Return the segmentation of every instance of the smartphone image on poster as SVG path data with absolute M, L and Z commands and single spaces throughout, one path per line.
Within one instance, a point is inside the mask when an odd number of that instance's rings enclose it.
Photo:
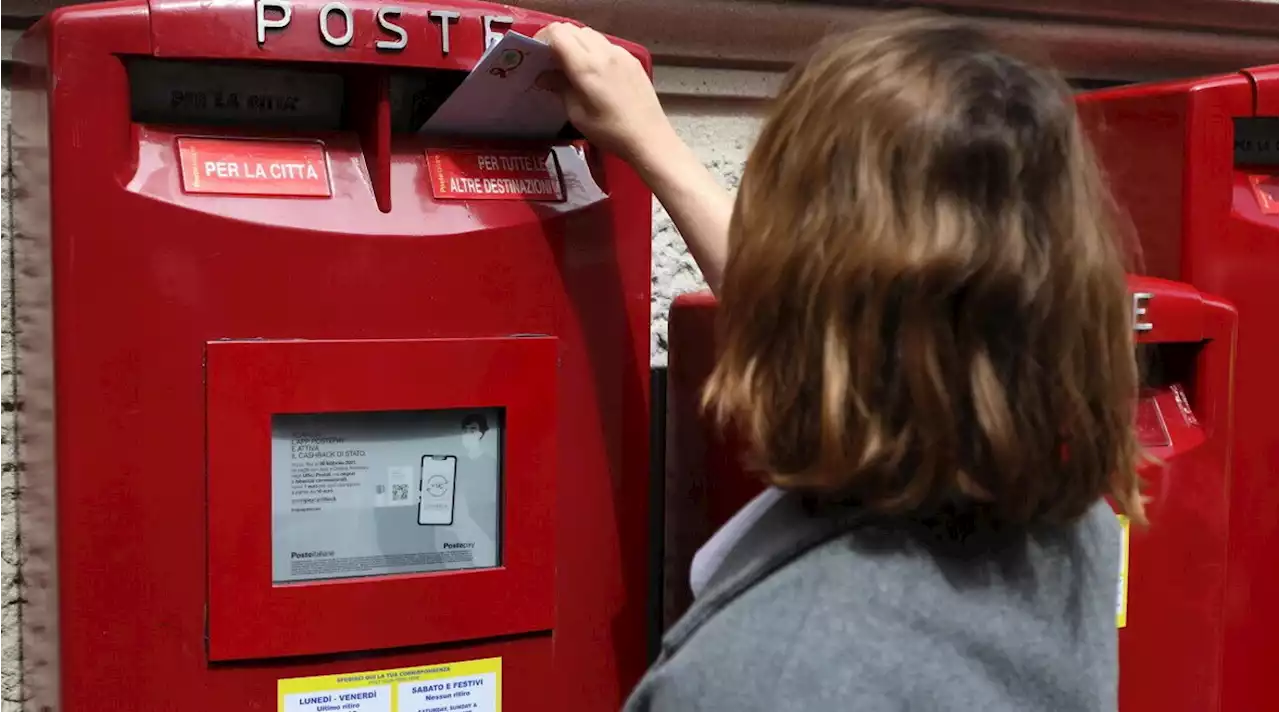
M 418 525 L 448 526 L 453 524 L 457 465 L 457 457 L 450 455 L 423 455 L 421 464 L 420 492 L 418 514 Z

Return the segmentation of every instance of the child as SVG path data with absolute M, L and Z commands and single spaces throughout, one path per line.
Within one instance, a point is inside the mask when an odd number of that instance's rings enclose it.
M 821 711 L 928 710 L 1034 711 L 1115 710 L 1117 702 L 1116 594 L 1121 536 L 1112 508 L 1142 522 L 1132 421 L 1138 380 L 1120 249 L 1113 236 L 1104 186 L 1076 120 L 1070 91 L 1057 77 L 1011 57 L 966 25 L 926 15 L 906 15 L 825 44 L 790 74 L 748 160 L 736 202 L 723 191 L 675 135 L 639 62 L 592 30 L 557 24 L 543 31 L 566 77 L 562 90 L 570 118 L 588 138 L 632 163 L 674 219 L 720 303 L 722 353 L 704 393 L 709 412 L 744 438 L 755 467 L 772 486 L 714 536 L 695 561 L 696 604 L 667 634 L 662 654 L 629 700 L 627 710 Z

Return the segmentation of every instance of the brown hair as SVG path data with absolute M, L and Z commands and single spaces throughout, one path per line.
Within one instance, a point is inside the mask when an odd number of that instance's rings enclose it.
M 977 30 L 946 18 L 911 13 L 826 44 L 790 75 L 747 163 L 731 222 L 729 257 L 720 295 L 721 355 L 703 396 L 710 413 L 746 441 L 755 467 L 777 486 L 855 500 L 878 514 L 917 516 L 960 503 L 986 512 L 997 521 L 1019 525 L 1070 522 L 1107 494 L 1121 513 L 1143 522 L 1133 421 L 1138 378 L 1121 247 L 1115 238 L 1112 206 L 1075 114 L 1071 91 L 1059 77 L 1007 55 Z

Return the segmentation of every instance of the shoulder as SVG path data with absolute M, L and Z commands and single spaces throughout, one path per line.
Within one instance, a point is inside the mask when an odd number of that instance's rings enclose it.
M 821 608 L 825 578 L 821 570 L 811 567 L 807 553 L 744 591 L 740 596 L 711 613 L 704 624 L 675 650 L 669 650 L 641 683 L 628 706 L 629 710 L 688 710 L 785 711 L 791 709 L 785 701 L 788 685 L 781 681 L 796 655 L 803 652 L 813 619 L 825 616 Z
M 631 710 L 772 710 L 777 711 L 824 709 L 975 709 L 1000 710 L 1105 709 L 1115 690 L 1115 587 L 1118 576 L 1120 527 L 1107 505 L 1101 504 L 1072 526 L 1025 537 L 1001 552 L 958 561 L 874 527 L 856 527 L 802 553 L 717 608 L 679 647 L 668 652 L 638 689 Z
M 1122 528 L 1119 518 L 1106 501 L 1100 501 L 1093 506 L 1081 521 L 1073 527 L 1074 534 L 1080 541 L 1082 545 L 1096 551 L 1103 556 L 1116 554 L 1122 539 Z
M 1091 592 L 1106 592 L 1109 586 L 1108 599 L 1112 607 L 1121 563 L 1123 538 L 1120 520 L 1106 501 L 1099 501 L 1081 519 L 1069 526 L 1035 535 L 1031 540 L 1031 551 L 1041 569 L 1038 573 L 1042 577 L 1051 576 L 1054 571 L 1073 578 L 1073 582 Z

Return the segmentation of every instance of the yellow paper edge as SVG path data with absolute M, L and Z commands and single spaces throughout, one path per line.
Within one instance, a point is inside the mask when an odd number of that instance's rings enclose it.
M 1122 538 L 1120 572 L 1119 584 L 1120 592 L 1119 596 L 1120 602 L 1117 614 L 1117 628 L 1124 628 L 1127 624 L 1127 612 L 1128 606 L 1127 597 L 1129 562 L 1130 522 L 1126 516 L 1117 515 L 1122 531 Z

